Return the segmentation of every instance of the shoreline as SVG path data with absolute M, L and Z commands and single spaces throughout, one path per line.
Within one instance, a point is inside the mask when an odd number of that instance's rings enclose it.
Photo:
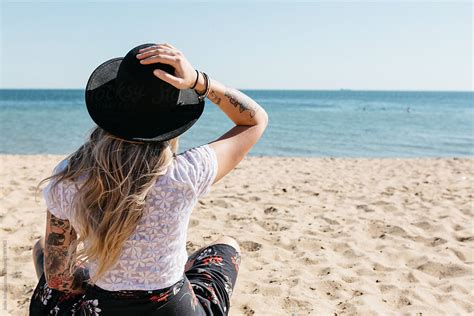
M 345 156 L 290 156 L 268 155 L 250 155 L 245 156 L 245 159 L 263 158 L 266 159 L 304 159 L 327 160 L 394 160 L 441 160 L 445 159 L 452 160 L 474 160 L 474 156 L 439 156 L 401 157 L 388 157 L 390 156 L 383 157 Z M 53 158 L 62 159 L 68 156 L 70 154 L 22 154 L 0 153 L 0 157 L 4 158 L 13 157 L 23 158 L 30 157 L 35 157 L 40 158 L 49 157 Z
M 345 313 L 363 315 L 411 313 L 463 315 L 474 311 L 474 280 L 473 191 L 474 175 L 473 158 L 456 157 L 386 158 L 247 156 L 241 164 L 212 188 L 210 194 L 199 201 L 194 210 L 189 224 L 188 253 L 195 250 L 223 234 L 231 235 L 239 241 L 243 252 L 241 267 L 232 299 L 230 315 L 265 315 L 272 309 L 272 315 Z M 44 202 L 39 194 L 36 202 L 32 190 L 42 178 L 49 176 L 52 169 L 65 155 L 19 155 L 0 154 L 1 190 L 0 237 L 7 242 L 7 311 L 14 315 L 26 315 L 30 296 L 37 281 L 30 253 L 34 240 L 44 234 Z M 0 274 L 1 284 L 6 270 Z

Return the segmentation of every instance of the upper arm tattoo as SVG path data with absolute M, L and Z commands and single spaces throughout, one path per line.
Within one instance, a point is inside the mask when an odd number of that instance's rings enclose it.
M 83 293 L 83 281 L 89 279 L 89 275 L 87 270 L 81 267 L 77 267 L 73 275 L 69 274 L 68 269 L 68 250 L 70 243 L 77 238 L 76 233 L 68 220 L 64 220 L 56 217 L 48 211 L 44 256 L 45 275 L 49 286 L 64 292 Z
M 51 229 L 46 242 L 48 245 L 59 246 L 63 245 L 66 241 L 66 234 L 70 235 L 72 231 L 71 226 L 68 220 L 63 220 L 58 218 L 51 214 L 50 220 L 48 224 L 50 225 Z
M 239 112 L 241 113 L 245 111 L 249 111 L 250 117 L 254 117 L 256 113 L 257 109 L 257 108 L 254 103 L 254 101 L 241 92 L 233 88 L 227 88 L 225 92 L 225 96 L 227 97 L 229 101 L 234 107 L 238 108 Z

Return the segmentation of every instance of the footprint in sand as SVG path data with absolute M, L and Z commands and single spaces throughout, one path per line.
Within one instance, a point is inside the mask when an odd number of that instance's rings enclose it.
M 429 261 L 425 263 L 416 267 L 416 269 L 425 273 L 439 278 L 440 279 L 444 278 L 457 277 L 467 275 L 471 272 L 469 270 L 461 266 L 454 264 L 443 264 Z
M 313 311 L 312 305 L 307 301 L 293 298 L 286 296 L 282 303 L 282 306 L 284 310 L 290 312 L 292 316 L 293 314 L 294 316 L 294 312 L 309 314 Z
M 374 212 L 374 210 L 367 205 L 363 204 L 362 205 L 358 205 L 357 204 L 356 209 L 361 209 L 365 211 L 366 212 Z
M 430 230 L 432 228 L 431 224 L 427 223 L 429 222 L 423 221 L 422 222 L 412 223 L 411 225 L 418 227 L 424 230 Z
M 318 263 L 320 261 L 317 261 L 317 260 L 306 257 L 300 257 L 302 258 L 297 260 L 304 262 L 303 263 L 306 265 L 314 265 Z
M 430 239 L 429 239 L 427 243 L 426 244 L 427 246 L 431 246 L 434 247 L 443 244 L 447 242 L 448 241 L 440 237 L 435 237 Z
M 340 225 L 340 223 L 338 221 L 327 218 L 323 216 L 321 216 L 321 220 L 322 219 L 328 223 L 328 224 L 333 225 Z
M 277 209 L 275 207 L 271 206 L 267 208 L 264 211 L 265 214 L 270 215 L 268 214 L 273 214 L 277 212 Z
M 393 285 L 388 284 L 386 285 L 379 285 L 379 289 L 382 294 L 389 292 L 394 291 L 398 289 L 397 287 Z
M 464 237 L 456 237 L 456 240 L 460 241 L 458 242 L 474 241 L 474 236 L 466 236 Z
M 340 301 L 337 305 L 338 311 L 342 314 L 356 314 L 356 309 L 354 305 L 350 303 Z M 339 312 L 334 314 L 338 314 L 339 316 Z
M 210 202 L 214 205 L 212 206 L 224 207 L 222 208 L 227 208 L 231 205 L 224 200 L 219 199 L 215 200 L 211 200 Z
M 325 276 L 330 274 L 331 273 L 331 269 L 330 267 L 326 267 L 319 270 L 321 271 L 318 273 L 318 276 Z
M 394 226 L 388 225 L 386 227 L 387 233 L 393 235 L 401 237 L 403 237 L 407 238 L 408 236 L 407 232 L 402 228 L 398 226 Z
M 349 284 L 354 282 L 357 281 L 357 278 L 349 276 L 342 276 L 341 278 L 344 282 L 349 283 Z
M 199 225 L 199 220 L 195 219 L 191 219 L 189 223 L 189 227 L 194 227 Z
M 406 277 L 406 280 L 411 283 L 419 283 L 419 281 L 414 275 L 412 272 L 409 272 Z
M 256 242 L 250 241 L 244 241 L 240 243 L 241 248 L 242 248 L 247 251 L 252 252 L 254 252 L 259 250 L 262 248 L 262 244 Z
M 340 290 L 344 290 L 348 288 L 338 281 L 334 280 L 325 280 L 318 283 L 318 292 L 319 290 L 321 296 L 324 296 L 323 295 L 328 299 L 332 300 L 339 299 L 340 297 Z
M 248 305 L 244 305 L 242 308 L 243 312 L 244 310 L 244 315 L 246 316 L 250 315 L 254 315 L 255 313 L 255 311 L 250 307 Z
M 260 288 L 260 290 L 271 297 L 276 297 L 281 296 L 283 292 L 281 288 L 282 287 L 271 286 L 267 286 L 261 285 Z
M 396 303 L 397 308 L 401 308 L 410 305 L 412 305 L 412 302 L 405 296 L 401 295 Z
M 450 249 L 457 257 L 457 258 L 463 262 L 467 261 L 466 260 L 466 258 L 462 252 L 458 250 L 451 248 Z
M 281 225 L 277 222 L 273 221 L 260 221 L 258 222 L 257 222 L 261 227 L 268 231 L 274 232 L 279 231 L 284 231 L 289 229 L 289 227 L 285 225 Z

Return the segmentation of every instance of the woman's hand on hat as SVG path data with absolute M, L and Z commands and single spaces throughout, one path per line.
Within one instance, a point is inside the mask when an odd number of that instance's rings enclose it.
M 155 76 L 179 89 L 188 89 L 192 87 L 196 80 L 197 73 L 185 56 L 176 48 L 169 44 L 155 44 L 157 45 L 150 46 L 140 50 L 138 55 L 136 56 L 140 61 L 141 64 L 146 65 L 160 63 L 167 64 L 173 66 L 175 70 L 174 75 L 160 69 L 155 69 L 153 73 Z

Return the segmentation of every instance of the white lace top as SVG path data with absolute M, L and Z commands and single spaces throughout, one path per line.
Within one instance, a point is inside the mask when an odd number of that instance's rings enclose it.
M 217 158 L 215 152 L 209 145 L 205 144 L 188 150 L 176 156 L 165 175 L 159 177 L 155 185 L 148 195 L 145 212 L 136 230 L 125 243 L 122 254 L 115 266 L 99 279 L 96 285 L 104 289 L 112 291 L 123 290 L 149 290 L 165 288 L 179 281 L 183 276 L 185 264 L 187 260 L 186 244 L 188 223 L 192 211 L 198 199 L 209 192 L 217 173 Z M 53 215 L 62 219 L 68 219 L 73 227 L 76 225 L 70 211 L 69 207 L 76 189 L 74 184 L 59 184 L 53 193 L 59 202 L 55 203 L 49 198 L 50 182 L 43 190 L 43 195 L 48 209 Z M 63 160 L 56 168 L 54 172 L 59 171 L 67 165 L 67 160 Z M 96 266 L 95 262 L 89 262 L 90 275 L 94 275 Z

